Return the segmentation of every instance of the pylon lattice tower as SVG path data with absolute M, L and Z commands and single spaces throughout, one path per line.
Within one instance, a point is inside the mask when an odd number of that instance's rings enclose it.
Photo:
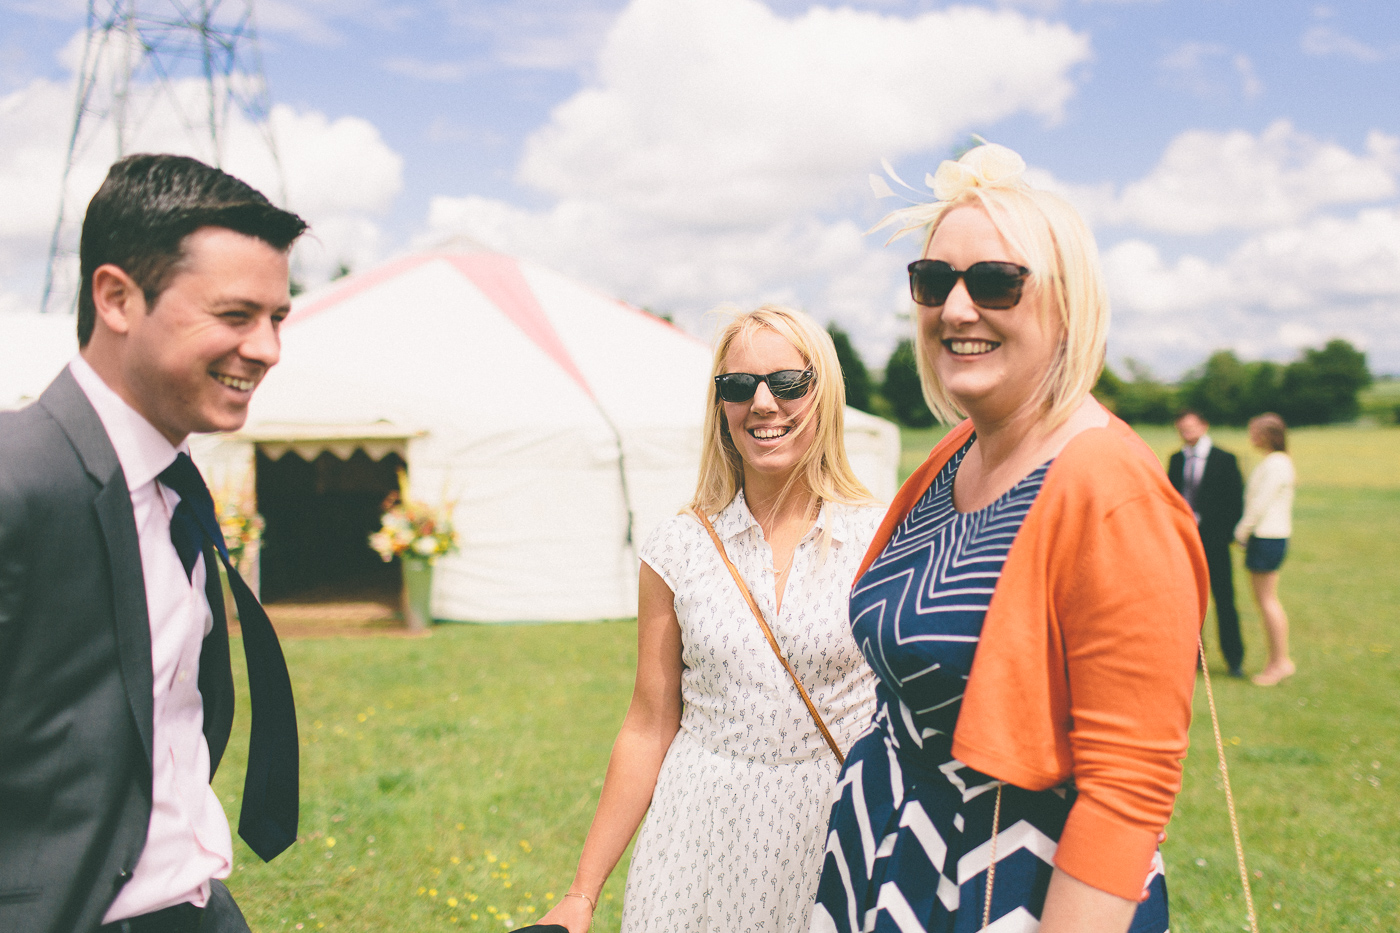
M 257 130 L 277 175 L 277 193 L 285 204 L 285 183 L 269 119 L 270 103 L 258 42 L 252 0 L 89 0 L 86 36 L 63 175 L 61 199 L 50 246 L 41 307 L 44 312 L 72 310 L 77 291 L 77 257 L 81 217 L 85 206 L 71 190 L 76 169 L 86 157 L 98 156 L 105 147 L 110 162 L 132 152 L 155 129 L 162 149 L 181 151 L 221 167 L 231 119 L 240 115 Z

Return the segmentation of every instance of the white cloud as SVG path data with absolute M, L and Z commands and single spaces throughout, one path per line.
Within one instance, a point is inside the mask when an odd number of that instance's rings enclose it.
M 905 258 L 897 250 L 882 251 L 865 237 L 861 228 L 851 221 L 826 222 L 810 217 L 723 231 L 650 222 L 624 215 L 596 201 L 564 200 L 551 209 L 537 212 L 483 197 L 436 198 L 432 200 L 427 231 L 416 245 L 428 247 L 456 238 L 537 258 L 637 304 L 670 314 L 697 333 L 707 333 L 703 312 L 728 301 L 745 307 L 771 301 L 809 309 L 821 320 L 838 319 L 859 327 L 865 346 L 884 352 L 908 328 L 889 313 L 908 302 L 901 288 L 890 293 Z
M 1301 132 L 1287 121 L 1277 121 L 1260 133 L 1190 130 L 1174 138 L 1148 176 L 1126 185 L 1064 185 L 1043 172 L 1031 172 L 1033 183 L 1060 191 L 1076 204 L 1096 229 L 1128 229 L 1132 235 L 1102 251 L 1115 317 L 1110 356 L 1150 360 L 1172 377 L 1224 346 L 1247 358 L 1291 359 L 1299 349 L 1339 335 L 1372 353 L 1372 361 L 1384 371 L 1395 371 L 1400 355 L 1400 138 L 1374 130 L 1358 152 Z M 1169 254 L 1155 233 L 1174 234 L 1177 252 Z
M 472 54 L 469 67 L 477 70 L 489 64 L 522 69 L 576 71 L 590 64 L 621 4 L 616 0 L 530 0 L 447 0 L 430 4 L 387 0 L 263 0 L 258 6 L 258 22 L 264 34 L 275 38 L 284 35 L 315 45 L 345 45 L 358 32 L 366 29 L 409 36 L 414 30 L 431 29 L 435 34 L 469 38 L 471 48 L 485 47 L 482 55 Z
M 1370 63 L 1381 61 L 1388 57 L 1387 52 L 1353 37 L 1344 34 L 1330 26 L 1324 25 L 1314 25 L 1307 29 L 1301 39 L 1301 49 L 1305 54 L 1316 57 L 1329 57 L 1333 56 L 1352 59 L 1359 62 Z
M 509 2 L 489 4 L 464 3 L 456 12 L 457 22 L 472 33 L 490 37 L 493 61 L 507 67 L 551 71 L 582 71 L 591 67 L 622 4 L 612 0 L 539 0 L 526 4 Z
M 381 68 L 388 73 L 395 74 L 430 83 L 457 83 L 465 79 L 471 70 L 467 64 L 462 62 L 431 62 L 412 57 L 391 57 L 381 61 Z
M 857 328 L 876 365 L 908 325 L 890 313 L 906 306 L 898 268 L 910 258 L 866 238 L 854 220 L 831 220 L 872 208 L 863 179 L 880 160 L 940 151 L 961 136 L 1017 113 L 1054 121 L 1075 90 L 1074 71 L 1091 55 L 1087 36 L 1014 12 L 958 7 L 906 18 L 822 6 L 785 18 L 755 0 L 634 0 L 606 36 L 589 84 L 559 106 L 526 143 L 518 178 L 552 199 L 553 204 L 533 211 L 480 197 L 434 199 L 424 242 L 459 234 L 581 274 L 629 300 L 692 319 L 719 302 L 786 301 Z
M 420 5 L 384 0 L 261 0 L 257 6 L 257 24 L 264 35 L 286 35 L 313 45 L 337 45 L 347 42 L 347 37 L 341 26 L 365 27 L 380 31 L 394 30 L 413 20 L 438 13 L 435 9 L 426 12 Z
M 830 204 L 882 156 L 895 157 L 945 146 L 959 133 L 1025 111 L 1053 120 L 1075 89 L 1069 72 L 1089 56 L 1088 40 L 1064 26 L 1047 24 L 1016 13 L 957 7 L 908 19 L 819 7 L 793 19 L 781 19 L 756 0 L 636 0 L 619 18 L 600 56 L 597 81 L 555 109 L 549 123 L 528 140 L 520 173 L 523 182 L 559 197 L 603 198 L 625 210 L 675 222 L 730 226 Z
M 1264 88 L 1248 55 L 1234 51 L 1221 44 L 1192 41 L 1180 44 L 1161 60 L 1160 66 L 1169 83 L 1200 97 L 1209 98 L 1242 96 L 1246 99 L 1254 99 L 1261 95 Z
M 1117 189 L 1110 185 L 1080 186 L 1054 185 L 1068 195 L 1094 224 L 1123 225 L 1176 234 L 1200 235 L 1233 230 L 1263 230 L 1296 223 L 1327 207 L 1383 201 L 1400 191 L 1400 138 L 1374 130 L 1368 137 L 1363 152 L 1357 153 L 1299 131 L 1287 120 L 1278 120 L 1257 135 L 1242 131 L 1219 132 L 1200 130 L 1185 131 L 1170 142 L 1160 161 L 1146 177 Z
M 1264 85 L 1258 77 L 1252 61 L 1245 53 L 1236 53 L 1231 60 L 1241 83 L 1241 92 L 1246 99 L 1253 99 L 1258 97 L 1264 92 Z
M 1341 336 L 1364 348 L 1373 349 L 1386 368 L 1400 356 L 1400 216 L 1400 207 L 1366 208 L 1349 217 L 1322 216 L 1251 236 L 1219 261 L 1188 254 L 1170 261 L 1156 246 L 1138 238 L 1122 242 L 1104 252 L 1104 265 L 1116 316 L 1111 346 L 1114 355 L 1172 361 L 1181 368 L 1196 363 L 1211 350 L 1229 346 L 1248 357 L 1290 358 L 1300 346 L 1316 346 L 1329 337 Z
M 328 273 L 340 260 L 367 261 L 379 252 L 379 234 L 373 218 L 384 211 L 402 186 L 402 160 L 367 121 L 349 116 L 332 121 L 320 113 L 276 106 L 270 114 L 289 206 L 311 221 L 316 236 L 302 248 L 301 275 L 313 279 Z M 6 192 L 6 210 L 0 213 L 0 279 L 6 283 L 7 303 L 37 306 L 48 247 L 56 218 L 75 90 L 71 85 L 40 79 L 0 99 L 0 189 Z M 176 152 L 212 161 L 212 145 L 190 126 L 206 105 L 202 83 L 176 80 L 165 95 L 148 85 L 134 86 L 130 108 L 134 116 L 124 151 Z M 231 117 L 223 138 L 224 168 L 280 201 L 282 182 L 260 128 L 238 114 Z M 64 239 L 69 249 L 76 249 L 76 228 L 87 201 L 96 190 L 118 152 L 111 124 L 84 133 L 68 186 L 73 223 Z

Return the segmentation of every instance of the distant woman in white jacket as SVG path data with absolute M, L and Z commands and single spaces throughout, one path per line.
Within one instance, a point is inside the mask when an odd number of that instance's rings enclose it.
M 1244 515 L 1234 531 L 1237 542 L 1246 548 L 1245 565 L 1251 574 L 1254 594 L 1269 642 L 1269 654 L 1266 666 L 1252 681 L 1259 686 L 1273 686 L 1295 673 L 1296 668 L 1289 655 L 1287 616 L 1277 596 L 1278 570 L 1285 556 L 1291 531 L 1291 516 L 1296 476 L 1293 464 L 1286 451 L 1286 426 L 1279 414 L 1265 413 L 1254 418 L 1247 424 L 1251 444 L 1267 454 L 1252 473 L 1246 487 Z

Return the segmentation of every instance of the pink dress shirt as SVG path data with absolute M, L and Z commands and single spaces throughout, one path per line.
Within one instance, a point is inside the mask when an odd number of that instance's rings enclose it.
M 228 877 L 232 861 L 231 833 L 221 805 L 210 786 L 210 754 L 203 732 L 203 702 L 198 686 L 199 662 L 203 638 L 212 630 L 212 615 L 204 591 L 206 569 L 201 555 L 189 580 L 170 538 L 170 519 L 180 497 L 155 479 L 187 445 L 177 448 L 112 390 L 80 355 L 70 363 L 70 371 L 95 409 L 118 458 L 129 490 L 140 548 L 151 637 L 154 706 L 152 807 L 146 843 L 129 882 L 122 888 L 103 919 L 107 924 L 185 902 L 204 907 L 210 893 L 209 879 Z

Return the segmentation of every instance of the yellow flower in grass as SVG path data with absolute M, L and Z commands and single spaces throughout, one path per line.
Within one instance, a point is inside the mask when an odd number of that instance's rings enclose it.
M 456 897 L 449 897 L 446 902 L 449 907 L 455 908 L 459 903 Z

